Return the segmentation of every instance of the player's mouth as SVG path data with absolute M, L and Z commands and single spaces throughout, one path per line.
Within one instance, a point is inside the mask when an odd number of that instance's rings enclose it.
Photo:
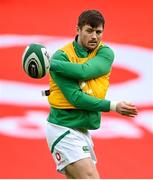
M 93 41 L 89 42 L 90 47 L 91 46 L 93 46 L 97 45 L 97 42 L 96 41 Z

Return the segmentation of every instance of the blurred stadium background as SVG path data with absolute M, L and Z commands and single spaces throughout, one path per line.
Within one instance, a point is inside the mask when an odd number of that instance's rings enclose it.
M 95 149 L 98 160 L 97 166 L 103 178 L 153 178 L 153 84 L 153 33 L 153 0 L 106 0 L 73 0 L 75 1 L 67 0 L 56 1 L 44 0 L 32 0 L 0 0 L 0 178 L 65 178 L 56 172 L 55 165 L 51 156 L 45 140 L 44 126 L 49 110 L 46 98 L 42 97 L 40 91 L 48 87 L 48 76 L 40 80 L 33 80 L 26 76 L 22 69 L 21 62 L 22 52 L 26 45 L 32 42 L 39 42 L 45 44 L 49 50 L 51 54 L 58 48 L 74 38 L 76 31 L 77 16 L 85 9 L 97 9 L 102 11 L 106 19 L 106 23 L 103 41 L 114 49 L 116 56 L 112 72 L 110 90 L 106 98 L 116 100 L 121 99 L 126 99 L 136 104 L 139 109 L 139 115 L 134 119 L 125 118 L 114 113 L 104 113 L 102 126 L 99 130 L 92 132 L 95 144 Z

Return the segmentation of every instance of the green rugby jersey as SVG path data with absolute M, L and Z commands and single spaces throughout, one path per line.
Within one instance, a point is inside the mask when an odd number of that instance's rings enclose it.
M 114 58 L 114 54 L 112 50 L 107 46 L 101 46 L 98 50 L 96 56 L 83 64 L 70 63 L 68 57 L 63 51 L 59 50 L 55 52 L 51 59 L 51 64 L 50 73 L 53 79 L 59 87 L 67 99 L 71 104 L 78 109 L 60 109 L 52 107 L 50 113 L 48 117 L 48 121 L 55 124 L 72 128 L 77 128 L 96 129 L 100 127 L 101 115 L 101 111 L 106 112 L 110 111 L 110 100 L 103 100 L 89 95 L 82 92 L 79 85 L 79 80 L 87 80 L 91 79 L 107 74 L 111 69 Z M 81 58 L 87 57 L 90 52 L 86 49 L 82 47 L 75 41 L 73 43 L 76 55 Z

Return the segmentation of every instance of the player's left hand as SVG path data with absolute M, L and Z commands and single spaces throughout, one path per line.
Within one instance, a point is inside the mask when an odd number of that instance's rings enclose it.
M 122 115 L 124 115 L 130 117 L 135 117 L 138 113 L 138 111 L 135 105 L 131 103 L 124 101 L 117 103 L 116 108 L 116 112 L 117 112 Z

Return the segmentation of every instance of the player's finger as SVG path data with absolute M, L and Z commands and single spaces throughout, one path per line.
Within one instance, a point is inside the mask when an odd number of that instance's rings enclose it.
M 138 112 L 137 108 L 131 108 L 124 106 L 119 110 L 126 112 L 133 112 L 138 113 Z
M 122 111 L 130 113 L 138 114 L 138 113 L 137 109 L 129 109 L 123 108 Z
M 122 115 L 133 116 L 137 115 L 139 113 L 132 111 L 124 111 L 124 109 L 121 113 Z
M 125 116 L 133 118 L 137 115 L 127 114 L 122 114 Z
M 121 108 L 129 110 L 133 110 L 137 111 L 137 108 L 134 106 L 132 106 L 126 105 Z

